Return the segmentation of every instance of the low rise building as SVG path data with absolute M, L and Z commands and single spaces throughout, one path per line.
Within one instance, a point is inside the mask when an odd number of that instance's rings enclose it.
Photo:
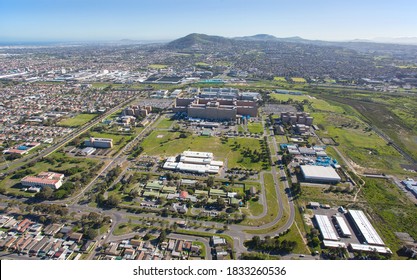
M 113 146 L 113 139 L 109 138 L 98 138 L 90 137 L 90 139 L 84 141 L 84 146 L 88 147 L 101 148 L 112 148 Z
M 64 174 L 57 173 L 51 172 L 42 172 L 36 176 L 28 176 L 24 177 L 21 181 L 22 186 L 29 187 L 39 187 L 37 188 L 49 187 L 53 189 L 57 189 L 61 187 L 63 182 L 64 176 Z

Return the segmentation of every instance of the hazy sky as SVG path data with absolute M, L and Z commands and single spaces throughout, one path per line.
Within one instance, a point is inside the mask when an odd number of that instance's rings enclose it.
M 344 0 L 204 0 L 34 0 L 0 0 L 0 41 L 15 40 L 107 40 L 132 39 L 165 40 L 174 39 L 195 32 L 229 37 L 265 33 L 280 37 L 299 36 L 309 39 L 340 40 L 359 39 L 372 39 L 378 37 L 417 37 L 417 0 Z

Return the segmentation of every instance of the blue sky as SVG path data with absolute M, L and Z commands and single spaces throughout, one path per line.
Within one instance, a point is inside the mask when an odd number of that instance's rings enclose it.
M 413 0 L 380 1 L 372 0 L 351 0 L 347 1 L 333 0 L 220 0 L 111 0 L 0 0 L 0 40 L 118 40 L 122 39 L 167 40 L 174 39 L 195 32 L 229 37 L 265 33 L 280 37 L 299 36 L 309 39 L 339 40 L 360 39 L 372 39 L 378 37 L 417 37 L 417 1 Z

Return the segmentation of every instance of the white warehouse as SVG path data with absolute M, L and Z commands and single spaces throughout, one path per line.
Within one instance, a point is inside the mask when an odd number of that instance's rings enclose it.
M 303 176 L 307 182 L 321 183 L 334 184 L 339 183 L 341 180 L 340 176 L 337 173 L 334 168 L 330 167 L 321 166 L 307 165 L 302 165 L 300 166 Z

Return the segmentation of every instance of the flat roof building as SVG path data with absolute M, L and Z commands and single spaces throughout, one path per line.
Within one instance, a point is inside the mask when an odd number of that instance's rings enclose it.
M 328 216 L 322 215 L 316 215 L 314 216 L 319 227 L 319 228 L 324 240 L 331 240 L 338 241 L 339 239 L 332 225 Z
M 348 210 L 348 213 L 352 220 L 354 225 L 356 228 L 360 233 L 366 242 L 367 244 L 376 245 L 385 245 L 381 238 L 366 216 L 364 212 L 360 210 Z
M 237 115 L 254 117 L 258 117 L 258 106 L 256 101 L 250 100 L 242 100 L 219 98 L 197 98 L 193 99 L 187 98 L 177 98 L 176 103 L 173 109 L 174 113 L 181 112 L 186 112 L 189 118 L 195 118 L 213 120 L 236 120 Z
M 340 176 L 337 173 L 334 168 L 330 167 L 322 166 L 306 165 L 302 165 L 300 166 L 303 176 L 307 182 L 324 183 L 334 184 L 335 183 L 339 183 L 341 180 Z
M 61 187 L 63 182 L 64 174 L 57 173 L 51 172 L 42 172 L 35 176 L 28 176 L 24 177 L 21 181 L 22 186 L 29 187 L 39 187 L 37 188 L 49 187 L 53 189 L 57 189 Z
M 189 151 L 185 151 L 179 156 L 179 161 L 174 157 L 168 157 L 163 167 L 164 169 L 175 170 L 194 173 L 200 173 L 200 174 L 204 173 L 217 174 L 223 165 L 223 161 L 213 161 L 213 153 L 205 152 Z
M 352 236 L 352 234 L 346 222 L 343 218 L 344 217 L 338 216 L 333 216 L 333 218 L 335 222 L 338 226 L 340 230 L 342 237 L 348 237 Z
M 109 138 L 98 138 L 90 137 L 90 139 L 84 141 L 84 146 L 88 147 L 101 148 L 112 148 L 113 146 L 113 139 Z

